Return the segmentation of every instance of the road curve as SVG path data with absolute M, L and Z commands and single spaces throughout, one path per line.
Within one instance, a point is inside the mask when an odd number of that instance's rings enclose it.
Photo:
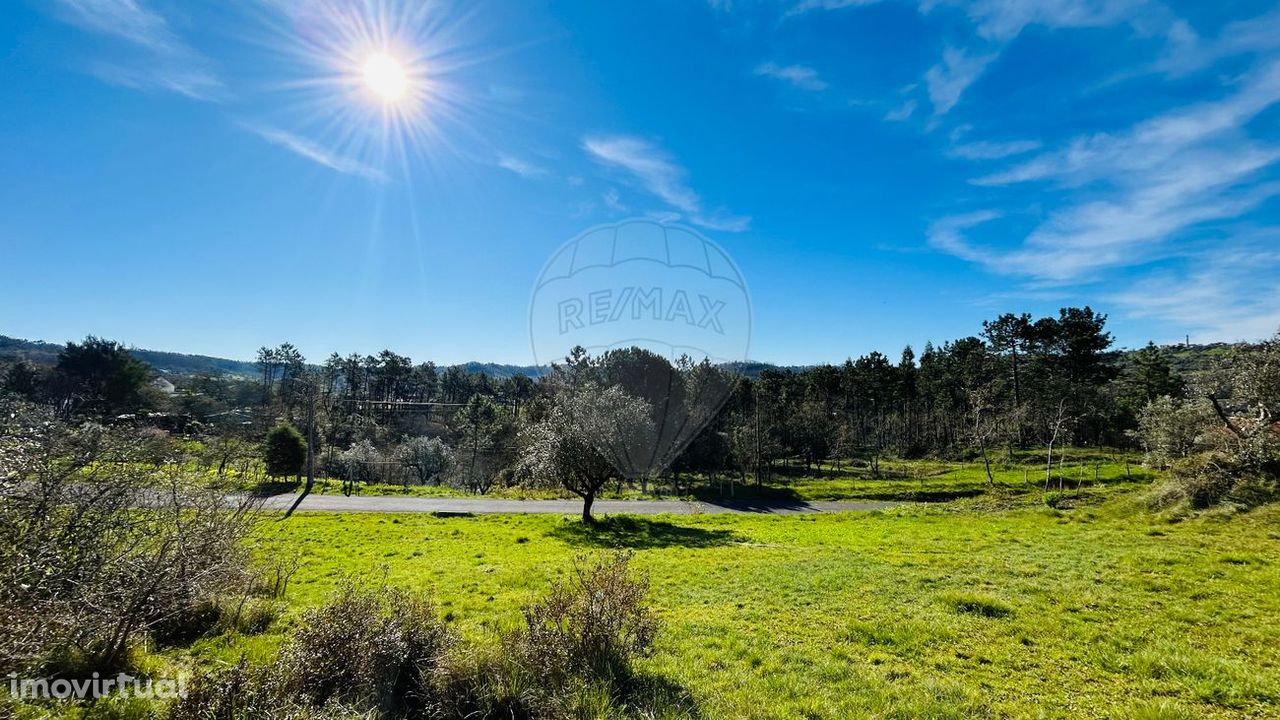
M 439 513 L 444 514 L 538 514 L 579 515 L 582 510 L 582 502 L 574 500 L 523 500 L 488 498 L 431 498 L 404 496 L 370 496 L 312 493 L 303 500 L 295 512 Z M 736 501 L 728 499 L 722 502 L 663 500 L 596 500 L 592 513 L 601 515 L 620 514 L 654 515 L 661 514 L 678 514 L 682 515 L 728 513 L 795 514 L 801 513 L 882 510 L 895 506 L 893 502 L 838 502 L 828 501 L 769 503 L 757 501 Z M 290 493 L 270 496 L 263 499 L 263 509 L 285 511 L 298 500 L 298 495 Z

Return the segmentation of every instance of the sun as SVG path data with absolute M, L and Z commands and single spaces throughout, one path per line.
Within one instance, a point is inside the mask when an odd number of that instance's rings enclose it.
M 362 66 L 364 83 L 371 92 L 386 104 L 395 104 L 404 98 L 409 88 L 409 80 L 404 66 L 388 53 L 378 52 L 367 57 Z

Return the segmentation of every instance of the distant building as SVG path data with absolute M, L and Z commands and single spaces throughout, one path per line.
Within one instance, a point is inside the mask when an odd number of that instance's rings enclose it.
M 164 377 L 158 377 L 151 382 L 151 387 L 167 395 L 172 395 L 176 389 L 175 385 Z

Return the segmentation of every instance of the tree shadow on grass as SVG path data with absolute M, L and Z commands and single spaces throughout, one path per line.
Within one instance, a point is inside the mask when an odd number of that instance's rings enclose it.
M 808 501 L 800 497 L 794 489 L 786 487 L 770 486 L 743 485 L 738 487 L 732 495 L 726 495 L 711 487 L 696 488 L 692 495 L 701 502 L 742 512 L 767 513 L 783 511 L 801 511 L 810 509 Z
M 923 490 L 910 490 L 904 489 L 898 492 L 885 493 L 885 500 L 900 500 L 927 503 L 943 503 L 962 499 L 973 498 L 988 494 L 991 490 L 985 487 L 927 489 Z
M 601 518 L 593 526 L 574 520 L 563 521 L 547 534 L 571 545 L 607 548 L 651 549 L 669 547 L 705 548 L 729 545 L 741 539 L 731 530 L 710 529 L 677 525 L 664 521 L 624 515 Z
M 641 717 L 687 718 L 691 719 L 703 717 L 700 709 L 691 692 L 681 684 L 662 676 L 641 673 L 633 674 L 626 678 L 622 691 L 616 699 L 623 707 L 638 711 Z

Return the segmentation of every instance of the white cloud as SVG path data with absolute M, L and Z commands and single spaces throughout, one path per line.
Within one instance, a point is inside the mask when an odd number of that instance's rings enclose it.
M 884 117 L 885 121 L 898 122 L 904 121 L 910 118 L 916 109 L 918 102 L 914 99 L 909 99 L 901 105 L 887 112 Z
M 333 152 L 307 139 L 280 129 L 257 125 L 244 124 L 244 127 L 271 143 L 288 150 L 299 156 L 341 173 L 358 176 L 380 181 L 386 180 L 386 175 L 381 170 L 359 161 Z
M 1202 40 L 1188 27 L 1182 27 L 1176 35 L 1177 41 L 1172 43 L 1162 58 L 1153 65 L 1152 70 L 1177 76 L 1205 68 L 1217 61 L 1225 58 L 1252 53 L 1273 53 L 1280 49 L 1280 6 L 1268 13 L 1251 19 L 1235 21 L 1225 25 L 1215 39 Z
M 1249 242 L 1248 238 L 1236 238 L 1234 244 L 1244 240 L 1246 246 L 1238 250 L 1218 250 L 1193 256 L 1182 271 L 1168 270 L 1139 280 L 1108 298 L 1133 317 L 1155 319 L 1178 327 L 1196 342 L 1254 340 L 1269 337 L 1280 330 L 1280 285 L 1274 281 L 1280 273 L 1280 251 L 1262 248 L 1280 246 L 1280 233 L 1272 232 L 1259 243 Z
M 1141 122 L 1128 132 L 1119 135 L 1097 134 L 1075 138 L 1062 150 L 1043 154 L 1006 170 L 976 179 L 975 185 L 1001 185 L 1044 179 L 1056 179 L 1065 184 L 1076 185 L 1125 173 L 1149 172 L 1168 161 L 1170 155 L 1187 149 L 1221 140 L 1238 140 L 1240 126 L 1280 100 L 1280 62 L 1272 62 L 1263 66 L 1246 79 L 1235 93 L 1223 99 L 1200 103 L 1177 109 Z
M 1163 37 L 1168 45 L 1171 58 L 1188 51 L 1208 56 L 1236 51 L 1243 47 L 1274 46 L 1280 42 L 1280 11 L 1253 24 L 1227 27 L 1220 42 L 1211 47 L 1201 47 L 1195 31 L 1163 3 L 1156 0 L 916 0 L 915 4 L 921 14 L 926 15 L 943 6 L 961 13 L 971 26 L 974 37 L 965 47 L 947 47 L 940 62 L 928 69 L 925 77 L 935 116 L 944 115 L 954 107 L 965 91 L 1000 54 L 1028 26 L 1040 26 L 1052 30 L 1102 28 L 1126 25 L 1139 37 Z M 878 4 L 885 0 L 798 0 L 783 15 L 790 17 L 816 11 L 835 11 Z M 713 6 L 728 10 L 729 1 L 712 0 Z
M 712 229 L 736 232 L 746 230 L 750 224 L 750 217 L 735 215 L 721 209 L 707 210 L 698 194 L 687 185 L 685 169 L 678 165 L 666 152 L 645 140 L 626 135 L 620 136 L 589 136 L 582 139 L 582 147 L 599 162 L 625 172 L 640 184 L 643 188 L 686 216 L 691 223 Z
M 516 157 L 505 154 L 499 154 L 496 162 L 498 166 L 525 178 L 535 178 L 547 175 L 548 171 L 544 168 Z
M 821 79 L 816 71 L 812 68 L 795 64 L 784 66 L 771 62 L 767 62 L 758 66 L 755 70 L 755 74 L 785 81 L 800 89 L 817 92 L 828 88 L 828 83 Z
M 787 14 L 791 15 L 800 14 L 815 10 L 836 10 L 853 7 L 872 5 L 881 2 L 881 0 L 803 0 L 791 8 Z
M 113 37 L 128 43 L 143 55 L 131 62 L 96 61 L 90 65 L 89 71 L 106 81 L 138 89 L 160 89 L 179 93 L 195 99 L 208 100 L 217 98 L 222 92 L 222 83 L 211 69 L 209 61 L 181 40 L 162 16 L 134 0 L 58 0 L 59 15 L 68 22 L 85 30 Z
M 946 47 L 944 51 L 942 61 L 928 70 L 925 75 L 925 80 L 928 94 L 936 115 L 943 115 L 950 111 L 959 100 L 961 95 L 981 74 L 998 55 L 994 53 L 977 55 L 971 55 L 967 51 L 953 47 Z
M 628 211 L 628 207 L 621 202 L 619 193 L 614 189 L 610 187 L 602 196 L 602 200 L 607 208 L 620 213 Z
M 927 233 L 928 242 L 934 247 L 967 261 L 986 264 L 991 259 L 991 254 L 973 246 L 964 238 L 964 231 L 997 219 L 1002 216 L 993 210 L 978 211 L 945 217 L 932 223 Z
M 952 156 L 970 160 L 994 160 L 1027 153 L 1035 150 L 1041 147 L 1041 143 L 1033 140 L 1018 140 L 1002 142 L 980 141 L 953 145 L 948 152 Z
M 953 8 L 965 16 L 975 36 L 967 48 L 947 47 L 941 60 L 926 72 L 926 82 L 936 115 L 945 115 L 959 100 L 963 93 L 1025 28 L 1035 25 L 1053 30 L 1099 28 L 1128 25 L 1136 36 L 1165 38 L 1171 58 L 1177 58 L 1189 51 L 1206 56 L 1221 55 L 1261 46 L 1275 47 L 1280 41 L 1280 12 L 1273 13 L 1251 24 L 1228 25 L 1219 42 L 1209 47 L 1202 47 L 1193 29 L 1158 0 L 919 0 L 916 4 L 921 14 L 928 14 L 941 7 Z M 800 0 L 785 13 L 790 16 L 816 11 L 831 11 L 876 4 L 883 0 Z
M 979 0 L 964 4 L 966 14 L 981 37 L 1000 42 L 1007 42 L 1018 36 L 1026 26 L 1038 25 L 1053 29 L 1107 27 L 1126 22 L 1141 22 L 1145 28 L 1158 24 L 1162 25 L 1172 20 L 1170 13 L 1162 4 L 1145 0 Z
M 1202 223 L 1235 219 L 1280 192 L 1280 184 L 1264 181 L 1262 171 L 1280 161 L 1280 146 L 1257 142 L 1244 134 L 1242 125 L 1280 100 L 1280 61 L 1260 68 L 1227 97 L 1182 108 L 1148 119 L 1121 134 L 1095 134 L 1074 139 L 1061 149 L 1047 152 L 974 181 L 991 187 L 1043 180 L 1054 185 L 1042 197 L 1052 201 L 1055 186 L 1061 201 L 1013 248 L 981 246 L 965 241 L 959 233 L 967 227 L 943 225 L 937 247 L 998 272 L 1052 282 L 1078 282 L 1103 269 L 1151 261 L 1167 254 L 1170 239 Z

